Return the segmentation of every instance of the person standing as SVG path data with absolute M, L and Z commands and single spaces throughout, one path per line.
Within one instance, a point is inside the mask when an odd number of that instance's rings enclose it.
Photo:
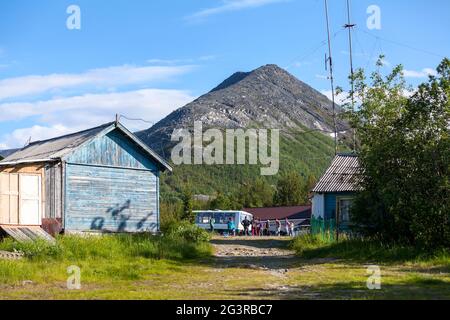
M 266 236 L 270 236 L 270 220 L 267 220 L 265 227 L 265 234 Z
M 275 224 L 276 222 L 276 235 L 279 236 L 281 235 L 281 223 L 278 218 L 277 220 L 276 218 Z
M 232 219 L 233 218 L 229 218 L 229 220 L 227 224 L 228 230 L 229 235 L 231 236 L 235 236 L 235 224 Z
M 256 236 L 257 235 L 257 231 L 258 223 L 257 219 L 253 218 L 252 221 L 252 228 L 251 233 L 252 231 L 252 236 Z
M 285 231 L 287 236 L 291 236 L 291 225 L 289 220 L 288 219 L 287 217 L 285 220 Z
M 295 226 L 294 222 L 290 222 L 290 233 L 291 231 L 290 235 L 293 237 L 295 236 L 294 232 Z
M 214 217 L 211 217 L 209 222 L 210 226 L 210 232 L 213 233 L 214 231 L 214 227 L 215 221 Z
M 244 236 L 250 236 L 249 229 L 251 222 L 248 220 L 247 215 L 241 223 L 243 225 L 244 229 Z
M 258 230 L 258 234 L 259 236 L 263 236 L 264 234 L 265 224 L 263 220 L 259 220 Z

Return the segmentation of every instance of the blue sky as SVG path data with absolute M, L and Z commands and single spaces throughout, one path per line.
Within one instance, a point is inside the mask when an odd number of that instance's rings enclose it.
M 326 33 L 323 0 L 157 0 L 110 1 L 92 0 L 17 0 L 0 2 L 0 148 L 21 146 L 29 139 L 38 140 L 82 129 L 112 120 L 115 113 L 155 122 L 174 110 L 209 90 L 236 71 L 248 71 L 268 63 L 277 64 L 320 91 L 328 94 L 329 88 L 324 63 Z M 355 67 L 372 67 L 377 54 L 386 54 L 386 71 L 395 64 L 404 64 L 408 82 L 414 85 L 424 81 L 444 56 L 450 56 L 449 21 L 450 4 L 449 0 L 370 0 L 352 0 L 352 18 L 357 25 L 354 35 Z M 338 85 L 348 88 L 346 78 L 349 69 L 347 34 L 342 27 L 346 21 L 345 0 L 330 0 L 330 11 L 336 79 Z M 70 30 L 66 27 L 67 7 L 77 4 L 81 11 L 81 30 Z M 381 11 L 381 30 L 369 30 L 366 22 L 369 16 L 367 10 L 370 5 L 377 5 Z M 133 130 L 148 128 L 148 123 L 123 120 Z

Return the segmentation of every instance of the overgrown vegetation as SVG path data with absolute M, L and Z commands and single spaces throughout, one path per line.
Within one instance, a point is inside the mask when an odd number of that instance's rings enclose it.
M 162 220 L 171 219 L 179 219 L 193 222 L 194 216 L 191 210 L 239 210 L 243 208 L 272 207 L 270 206 L 287 206 L 304 205 L 309 203 L 309 192 L 313 187 L 317 179 L 313 176 L 304 177 L 296 171 L 291 171 L 280 174 L 275 185 L 269 184 L 266 179 L 259 177 L 251 181 L 246 181 L 236 187 L 234 192 L 226 193 L 219 192 L 214 196 L 210 196 L 210 201 L 204 201 L 194 200 L 192 192 L 182 191 L 181 200 L 173 198 L 168 201 L 162 201 L 161 210 Z
M 83 277 L 96 282 L 108 281 L 112 279 L 122 280 L 139 279 L 144 277 L 147 272 L 161 272 L 160 267 L 164 265 L 169 261 L 178 262 L 209 257 L 211 253 L 211 248 L 208 242 L 209 238 L 192 226 L 183 226 L 172 230 L 163 236 L 154 236 L 145 234 L 127 235 L 79 236 L 58 236 L 55 246 L 43 241 L 19 243 L 9 239 L 0 242 L 0 250 L 11 251 L 19 251 L 25 253 L 25 259 L 14 261 L 0 260 L 0 284 L 15 283 L 19 281 L 29 280 L 42 282 L 67 279 L 67 266 L 76 265 L 82 269 Z
M 432 251 L 425 251 L 419 248 L 402 244 L 397 244 L 390 242 L 381 242 L 377 239 L 353 239 L 344 237 L 338 242 L 331 238 L 324 237 L 320 235 L 308 235 L 310 234 L 297 237 L 292 240 L 291 247 L 303 258 L 310 259 L 321 258 L 342 259 L 348 261 L 367 263 L 370 262 L 377 263 L 426 262 L 430 264 L 437 264 L 443 266 L 450 272 L 450 251 L 445 249 L 439 249 Z
M 175 166 L 173 173 L 162 174 L 161 185 L 161 195 L 164 201 L 181 200 L 183 192 L 187 186 L 191 187 L 193 194 L 216 195 L 221 194 L 233 199 L 237 188 L 251 184 L 260 179 L 273 190 L 281 176 L 286 173 L 295 172 L 306 182 L 310 176 L 319 177 L 329 165 L 334 155 L 333 139 L 319 132 L 311 132 L 306 128 L 302 128 L 309 133 L 302 132 L 301 125 L 297 131 L 285 129 L 280 136 L 280 171 L 276 176 L 261 177 L 260 170 L 260 165 L 187 165 Z M 170 149 L 166 149 L 165 154 L 170 155 Z M 349 150 L 343 144 L 341 150 Z M 273 197 L 269 197 L 270 201 L 273 202 Z
M 438 67 L 436 76 L 430 76 L 429 81 L 419 86 L 418 90 L 410 96 L 405 94 L 408 90 L 403 77 L 402 65 L 397 67 L 385 78 L 380 72 L 383 56 L 378 63 L 379 70 L 372 74 L 369 84 L 362 69 L 354 74 L 355 94 L 362 103 L 356 112 L 347 112 L 353 126 L 356 130 L 359 144 L 358 154 L 364 178 L 362 184 L 363 191 L 358 196 L 352 212 L 352 219 L 358 227 L 357 231 L 365 236 L 373 237 L 385 242 L 398 243 L 429 248 L 442 247 L 450 247 L 450 186 L 449 181 L 450 171 L 450 142 L 448 132 L 450 120 L 450 60 L 445 58 Z

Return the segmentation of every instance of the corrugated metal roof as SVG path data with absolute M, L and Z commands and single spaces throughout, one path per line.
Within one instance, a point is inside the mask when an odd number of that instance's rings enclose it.
M 353 155 L 345 155 L 337 155 L 330 166 L 314 188 L 313 192 L 321 193 L 340 192 L 353 192 L 361 190 L 360 183 L 361 176 L 359 162 L 357 156 Z
M 5 158 L 2 162 L 6 162 L 10 163 L 19 161 L 24 162 L 58 159 L 69 153 L 82 144 L 92 138 L 105 129 L 111 126 L 114 123 L 108 123 L 101 126 L 75 133 L 43 141 L 38 141 L 30 143 L 29 145 L 22 149 Z
M 109 132 L 108 129 L 119 129 L 132 140 L 150 156 L 158 162 L 162 168 L 171 171 L 172 169 L 169 164 L 127 129 L 119 123 L 112 122 L 93 128 L 75 133 L 47 140 L 33 142 L 24 148 L 19 150 L 11 155 L 0 161 L 0 165 L 13 165 L 21 163 L 40 162 L 54 161 L 63 158 L 82 145 L 94 138 L 102 132 Z

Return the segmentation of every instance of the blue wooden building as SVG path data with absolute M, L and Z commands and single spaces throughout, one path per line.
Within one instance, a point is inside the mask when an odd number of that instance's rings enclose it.
M 350 154 L 339 154 L 333 160 L 330 166 L 313 189 L 312 210 L 312 218 L 316 220 L 332 221 L 331 225 L 337 225 L 343 230 L 347 229 L 351 223 L 350 218 L 350 211 L 355 194 L 360 190 L 360 173 L 358 160 L 357 156 Z
M 118 122 L 113 122 L 95 128 L 44 141 L 33 142 L 0 162 L 0 172 L 2 176 L 4 195 L 19 194 L 17 198 L 2 196 L 0 225 L 26 225 L 41 226 L 52 234 L 61 230 L 68 232 L 94 231 L 99 232 L 159 232 L 159 186 L 160 172 L 171 169 L 167 162 Z M 23 186 L 16 186 L 16 175 L 24 175 L 18 180 Z

